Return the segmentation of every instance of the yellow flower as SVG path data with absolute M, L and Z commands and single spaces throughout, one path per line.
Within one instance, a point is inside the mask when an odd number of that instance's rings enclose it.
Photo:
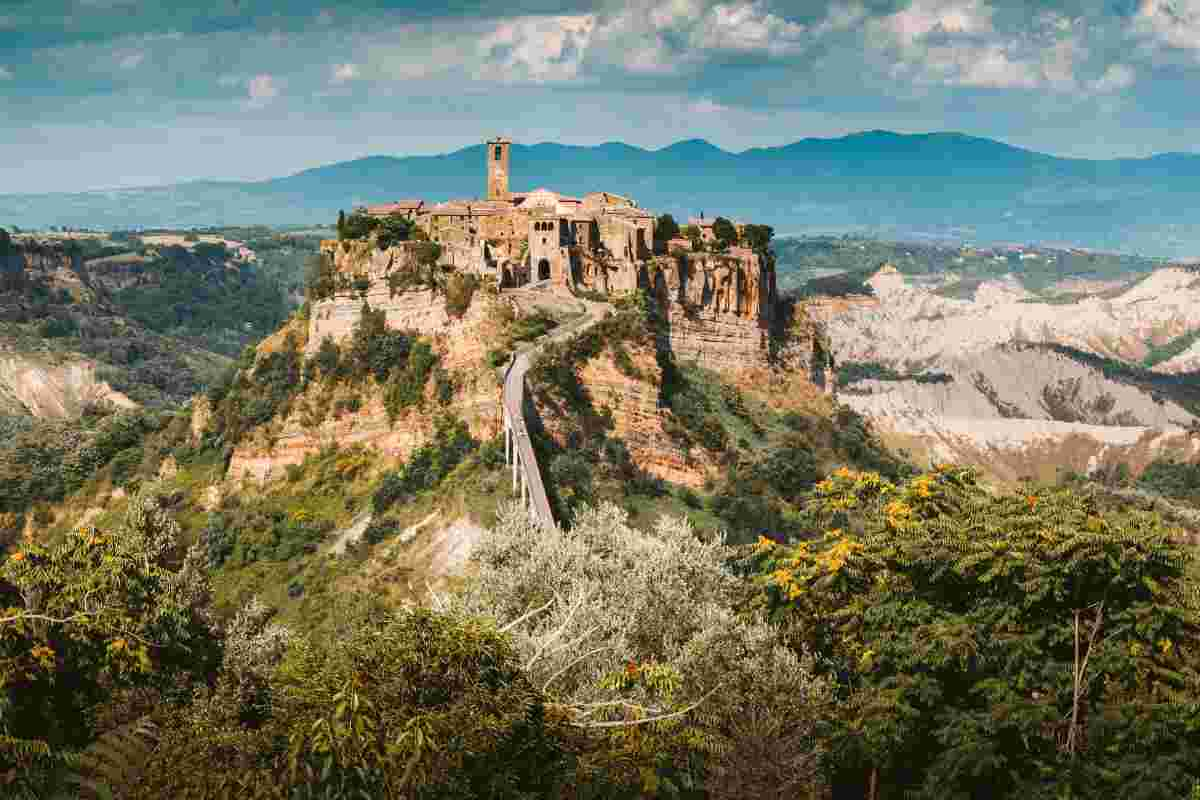
M 1173 643 L 1169 640 L 1164 638 L 1159 640 L 1158 645 L 1159 649 L 1165 654 L 1170 653 L 1173 648 Z
M 30 651 L 30 653 L 35 659 L 42 660 L 52 659 L 55 655 L 55 651 L 47 646 L 39 646 Z
M 756 550 L 760 552 L 771 549 L 776 544 L 771 539 L 760 535 L 756 545 Z
M 17 552 L 12 554 L 10 558 L 14 561 L 20 561 L 25 558 L 25 554 L 21 552 Z

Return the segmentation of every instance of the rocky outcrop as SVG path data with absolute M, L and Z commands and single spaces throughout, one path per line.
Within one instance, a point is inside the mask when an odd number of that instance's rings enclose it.
M 661 371 L 654 353 L 648 348 L 629 349 L 630 360 L 638 376 L 634 377 L 618 369 L 611 353 L 607 350 L 587 362 L 579 371 L 579 377 L 595 409 L 607 409 L 611 414 L 613 428 L 607 434 L 623 440 L 635 465 L 647 473 L 673 483 L 698 488 L 717 469 L 714 461 L 698 448 L 686 451 L 667 435 L 664 428 L 667 411 L 659 407 Z M 570 447 L 572 435 L 579 432 L 574 420 L 563 416 L 548 404 L 538 404 L 538 410 L 544 429 L 562 448 Z
M 36 417 L 54 419 L 75 418 L 88 404 L 108 404 L 121 408 L 133 408 L 138 405 L 125 395 L 113 389 L 107 382 L 97 379 L 95 363 L 87 360 L 67 360 L 62 363 L 46 363 L 37 357 L 0 352 L 0 409 L 7 408 L 10 413 L 28 413 Z
M 840 389 L 840 400 L 872 419 L 889 443 L 937 460 L 976 464 L 997 479 L 1008 482 L 1026 474 L 1051 481 L 1059 468 L 1083 472 L 1124 462 L 1135 475 L 1154 458 L 1169 453 L 1193 455 L 1198 445 L 1182 432 L 1199 418 L 1184 407 L 1186 392 L 1174 393 L 1145 377 L 1112 375 L 1044 345 L 1062 345 L 1136 365 L 1150 349 L 1200 327 L 1200 276 L 1183 268 L 1168 268 L 1120 285 L 1063 285 L 1072 290 L 1100 290 L 1100 294 L 1051 302 L 1032 294 L 1012 278 L 981 282 L 969 300 L 948 298 L 887 267 L 869 279 L 876 296 L 807 303 L 809 315 L 825 324 L 836 362 L 877 362 L 901 372 L 942 373 L 942 380 L 864 380 Z M 1152 368 L 1161 374 L 1176 371 L 1193 363 L 1183 356 Z
M 1160 346 L 1188 332 L 1200 329 L 1200 274 L 1178 266 L 1157 270 L 1123 291 L 1085 297 L 1071 303 L 1049 302 L 1029 293 L 1013 280 L 986 280 L 975 289 L 972 299 L 947 298 L 893 270 L 882 270 L 868 281 L 874 288 L 876 299 L 849 303 L 811 303 L 812 312 L 828 326 L 837 361 L 876 361 L 893 365 L 940 361 L 984 351 L 1015 340 L 1061 344 L 1090 353 L 1132 363 L 1141 362 L 1152 345 Z M 1200 368 L 1200 350 L 1195 350 L 1196 362 L 1182 357 L 1153 367 L 1162 374 Z
M 287 466 L 302 463 L 306 457 L 332 445 L 343 447 L 359 445 L 375 449 L 388 459 L 405 459 L 433 437 L 436 400 L 428 396 L 424 408 L 411 408 L 394 421 L 389 420 L 380 389 L 369 385 L 357 394 L 361 404 L 357 411 L 338 413 L 331 409 L 322 415 L 314 412 L 320 407 L 332 405 L 339 397 L 349 397 L 355 390 L 340 386 L 334 397 L 324 396 L 325 387 L 314 383 L 293 405 L 293 411 L 287 418 L 274 420 L 257 429 L 236 447 L 227 472 L 228 479 L 250 479 L 261 482 L 281 477 Z M 482 440 L 489 440 L 502 430 L 498 382 L 488 370 L 478 370 L 471 374 L 457 375 L 461 382 L 449 405 L 468 426 L 473 436 Z
M 483 355 L 496 337 L 494 317 L 488 309 L 500 299 L 478 290 L 461 319 L 446 313 L 444 297 L 427 289 L 392 292 L 386 280 L 393 271 L 411 266 L 409 247 L 401 246 L 381 251 L 367 242 L 328 242 L 326 248 L 339 272 L 365 280 L 360 289 L 344 290 L 311 306 L 306 334 L 298 338 L 306 353 L 312 355 L 326 336 L 337 342 L 351 335 L 361 316 L 364 300 L 374 309 L 386 312 L 388 327 L 410 330 L 430 338 L 443 368 L 454 373 L 456 390 L 448 405 L 468 426 L 475 438 L 490 439 L 502 429 L 499 379 L 484 363 Z M 405 459 L 433 437 L 436 402 L 428 386 L 425 407 L 410 409 L 392 422 L 384 407 L 382 389 L 369 382 L 363 387 L 338 386 L 331 397 L 324 385 L 314 384 L 295 402 L 288 418 L 271 420 L 236 447 L 226 475 L 233 480 L 247 477 L 261 482 L 280 476 L 286 466 L 301 463 L 306 457 L 334 443 L 340 446 L 361 445 L 374 448 L 388 458 Z M 336 412 L 337 401 L 353 397 L 358 400 L 355 411 Z M 260 344 L 260 354 L 282 340 L 284 330 Z
M 766 267 L 758 256 L 749 250 L 734 248 L 728 254 L 684 253 L 652 261 L 645 280 L 660 309 L 664 309 L 666 343 L 679 361 L 695 361 L 706 367 L 723 371 L 735 371 L 768 365 L 771 355 L 771 332 L 775 309 L 776 292 L 774 271 Z
M 347 277 L 351 288 L 338 291 L 331 297 L 313 303 L 310 312 L 305 353 L 312 355 L 327 336 L 336 342 L 350 335 L 360 320 L 364 302 L 373 310 L 385 312 L 389 328 L 414 331 L 442 342 L 446 368 L 457 368 L 478 363 L 486 349 L 485 342 L 476 335 L 488 316 L 487 308 L 492 299 L 479 290 L 463 317 L 455 317 L 447 311 L 445 294 L 428 288 L 408 288 L 397 292 L 389 284 L 389 276 L 416 269 L 414 243 L 405 243 L 380 251 L 371 241 L 322 242 L 322 253 L 332 259 L 336 273 Z

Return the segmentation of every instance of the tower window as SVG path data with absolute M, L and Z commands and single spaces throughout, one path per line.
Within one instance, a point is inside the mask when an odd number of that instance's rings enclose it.
M 502 158 L 502 146 L 497 145 L 494 149 L 494 160 L 500 161 Z

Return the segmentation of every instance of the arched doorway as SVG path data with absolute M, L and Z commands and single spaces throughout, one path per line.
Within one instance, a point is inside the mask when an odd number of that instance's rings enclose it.
M 538 262 L 537 275 L 537 280 L 548 280 L 551 276 L 551 270 L 549 261 L 544 258 Z

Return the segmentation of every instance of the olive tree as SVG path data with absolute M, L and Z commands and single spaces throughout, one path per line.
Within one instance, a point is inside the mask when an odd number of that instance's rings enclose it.
M 829 684 L 815 676 L 811 659 L 781 645 L 776 629 L 758 617 L 737 612 L 745 588 L 726 566 L 731 554 L 721 537 L 702 542 L 685 520 L 663 517 L 650 535 L 630 527 L 626 512 L 609 502 L 595 508 L 582 508 L 571 530 L 544 531 L 518 507 L 509 508 L 472 554 L 479 576 L 445 602 L 459 605 L 466 612 L 493 616 L 510 634 L 532 682 L 575 727 L 607 734 L 626 744 L 637 740 L 643 755 L 669 753 L 675 762 L 665 775 L 696 775 L 686 764 L 702 754 L 706 787 L 725 797 L 796 796 L 796 789 L 809 784 L 818 756 L 813 726 L 822 706 L 830 701 Z

